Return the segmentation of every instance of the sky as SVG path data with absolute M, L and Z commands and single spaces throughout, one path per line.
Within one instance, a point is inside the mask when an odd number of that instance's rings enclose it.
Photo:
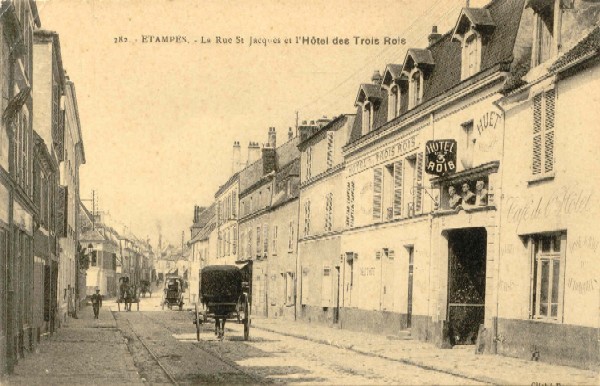
M 286 140 L 289 127 L 296 127 L 296 111 L 300 121 L 355 112 L 354 104 L 359 84 L 369 83 L 374 70 L 384 71 L 386 63 L 403 63 L 407 47 L 424 48 L 433 24 L 443 33 L 453 28 L 465 0 L 430 1 L 394 0 L 365 1 L 345 0 L 324 0 L 302 1 L 278 0 L 240 1 L 175 0 L 37 0 L 43 29 L 59 33 L 64 68 L 76 87 L 86 160 L 80 169 L 80 192 L 82 199 L 89 199 L 95 190 L 99 210 L 108 212 L 120 232 L 126 227 L 138 237 L 156 244 L 160 232 L 164 240 L 179 245 L 183 231 L 188 240 L 194 205 L 207 206 L 213 202 L 215 191 L 232 175 L 232 142 L 240 141 L 244 160 L 249 141 L 266 142 L 268 127 L 275 126 L 279 145 Z M 328 39 L 326 44 L 302 44 L 302 37 Z M 405 40 L 405 44 L 384 44 L 384 37 Z M 349 40 L 347 44 L 334 44 L 335 37 Z M 170 42 L 155 42 L 156 38 L 169 37 Z M 249 45 L 254 37 L 261 41 Z

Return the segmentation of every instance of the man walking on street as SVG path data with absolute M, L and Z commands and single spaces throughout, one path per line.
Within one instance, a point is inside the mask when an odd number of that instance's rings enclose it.
M 91 296 L 91 300 L 93 308 L 94 316 L 95 319 L 98 319 L 99 314 L 99 310 L 102 305 L 102 297 L 100 294 L 100 290 L 96 288 L 96 293 Z

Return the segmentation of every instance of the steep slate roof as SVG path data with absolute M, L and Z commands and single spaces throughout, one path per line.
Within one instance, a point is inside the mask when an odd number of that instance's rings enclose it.
M 483 8 L 463 8 L 460 16 L 459 17 L 453 34 L 463 34 L 467 31 L 469 27 L 469 23 L 472 23 L 477 31 L 485 30 L 489 30 L 495 28 L 496 24 L 490 13 L 489 9 Z
M 452 31 L 448 32 L 431 45 L 426 50 L 410 49 L 406 52 L 414 55 L 413 60 L 428 64 L 430 59 L 434 64 L 429 74 L 424 78 L 422 103 L 408 112 L 419 111 L 432 100 L 451 90 L 457 90 L 480 79 L 483 74 L 492 71 L 508 71 L 513 58 L 513 51 L 524 7 L 524 0 L 494 0 L 482 10 L 469 9 L 467 12 L 480 23 L 488 24 L 493 22 L 496 26 L 493 32 L 486 35 L 486 42 L 482 48 L 480 73 L 461 81 L 461 43 L 452 41 Z M 383 96 L 380 109 L 375 111 L 373 130 L 371 132 L 378 130 L 382 126 L 388 126 L 387 115 L 387 92 Z M 357 115 L 353 126 L 349 143 L 353 142 L 362 137 L 361 129 L 362 113 L 361 109 L 357 107 Z M 404 113 L 390 122 L 401 122 L 404 118 Z M 428 58 L 427 50 L 431 53 L 431 58 Z
M 271 207 L 274 208 L 287 202 L 299 196 L 299 186 L 300 164 L 300 158 L 296 158 L 281 169 L 277 174 L 275 178 L 275 190 Z M 287 191 L 287 181 L 291 178 L 291 190 Z
M 565 53 L 554 62 L 550 68 L 550 71 L 554 71 L 562 67 L 575 62 L 587 55 L 592 54 L 600 55 L 600 27 L 596 27 L 576 45 L 570 50 Z

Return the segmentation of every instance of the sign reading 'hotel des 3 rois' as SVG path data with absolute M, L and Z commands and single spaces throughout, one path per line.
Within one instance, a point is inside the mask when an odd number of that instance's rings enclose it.
M 427 141 L 425 148 L 426 158 L 426 162 L 425 169 L 426 173 L 438 176 L 442 176 L 454 173 L 456 171 L 457 149 L 457 144 L 455 139 L 443 139 L 441 140 L 435 140 Z

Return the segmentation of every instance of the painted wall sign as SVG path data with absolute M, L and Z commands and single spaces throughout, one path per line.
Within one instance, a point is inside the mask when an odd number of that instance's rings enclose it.
M 456 170 L 457 148 L 456 140 L 450 139 L 443 140 L 437 140 L 427 141 L 425 148 L 426 158 L 426 164 L 425 169 L 426 173 L 441 176 L 454 173 Z
M 419 147 L 419 144 L 417 140 L 417 135 L 415 135 L 403 139 L 383 148 L 379 149 L 360 159 L 349 164 L 347 168 L 349 175 L 354 175 L 393 158 L 403 155 Z

